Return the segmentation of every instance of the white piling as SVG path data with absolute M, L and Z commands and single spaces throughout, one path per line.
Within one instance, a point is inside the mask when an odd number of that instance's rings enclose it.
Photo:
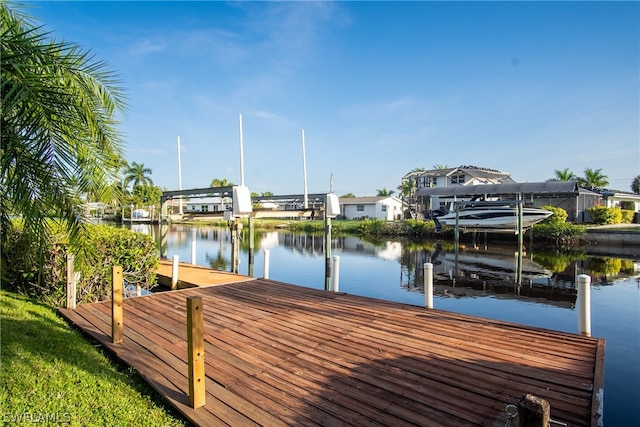
M 433 263 L 424 263 L 423 270 L 424 268 L 424 283 L 425 305 L 426 308 L 433 308 Z
M 179 255 L 173 255 L 172 258 L 172 272 L 171 289 L 177 289 L 178 277 L 178 273 Z
M 591 276 L 584 274 L 582 274 L 577 277 L 578 287 L 578 298 L 579 320 L 579 333 L 586 336 L 591 336 L 591 309 L 590 294 Z
M 339 292 L 339 269 L 340 257 L 338 256 L 334 256 L 333 259 L 333 283 L 332 290 L 335 292 Z
M 264 261 L 263 272 L 263 276 L 265 279 L 269 279 L 269 257 L 270 251 L 265 249 L 264 252 Z
M 196 242 L 195 237 L 191 242 L 191 264 L 196 265 Z

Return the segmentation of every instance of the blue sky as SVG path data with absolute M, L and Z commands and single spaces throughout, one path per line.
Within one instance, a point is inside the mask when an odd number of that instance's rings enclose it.
M 182 188 L 207 187 L 213 178 L 225 178 L 237 184 L 241 182 L 238 115 L 242 113 L 245 183 L 253 192 L 303 193 L 301 129 L 305 132 L 308 192 L 328 192 L 331 174 L 336 194 L 374 195 L 379 188 L 396 189 L 405 173 L 416 167 L 475 165 L 509 172 L 517 182 L 539 182 L 554 177 L 554 171 L 568 168 L 581 177 L 585 168 L 602 169 L 614 189 L 629 191 L 633 178 L 640 174 L 640 41 L 640 2 L 71 2 L 34 2 L 28 13 L 42 21 L 55 36 L 89 49 L 118 72 L 127 92 L 129 109 L 121 127 L 126 140 L 126 158 L 152 168 L 154 184 L 171 189 L 178 189 L 177 136 L 181 139 Z

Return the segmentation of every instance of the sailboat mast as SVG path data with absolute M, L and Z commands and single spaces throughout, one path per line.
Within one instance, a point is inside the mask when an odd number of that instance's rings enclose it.
M 180 136 L 177 136 L 177 151 L 178 157 L 177 155 L 178 163 L 178 180 L 179 190 L 182 190 L 181 169 L 181 151 Z M 183 213 L 183 202 L 182 195 L 180 195 L 179 200 L 179 214 L 182 215 Z
M 304 209 L 308 209 L 308 201 L 307 180 L 306 163 L 306 159 L 305 140 L 304 129 L 302 129 L 302 147 L 303 163 L 304 197 L 304 206 L 303 204 Z
M 240 151 L 240 164 L 241 182 L 241 186 L 244 186 L 244 170 L 243 149 L 243 139 L 242 118 L 242 114 L 239 114 L 239 129 Z

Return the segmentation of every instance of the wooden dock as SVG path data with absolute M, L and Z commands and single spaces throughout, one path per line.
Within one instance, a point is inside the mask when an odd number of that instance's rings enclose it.
M 124 342 L 111 345 L 111 302 L 81 305 L 74 310 L 60 309 L 60 313 L 134 369 L 195 425 L 266 426 L 505 426 L 505 404 L 516 404 L 527 392 L 550 402 L 552 419 L 574 426 L 596 426 L 602 423 L 604 340 L 414 306 L 296 286 L 275 281 L 242 277 L 239 282 L 160 293 L 124 300 Z M 187 367 L 186 297 L 197 295 L 203 297 L 205 346 L 206 405 L 195 410 L 189 406 Z
M 201 266 L 179 262 L 178 281 L 177 285 L 178 289 L 216 285 L 239 282 L 247 280 L 255 280 L 251 277 L 229 272 L 215 270 Z M 156 270 L 157 280 L 158 284 L 170 288 L 172 280 L 172 260 L 164 259 L 160 259 L 158 267 Z

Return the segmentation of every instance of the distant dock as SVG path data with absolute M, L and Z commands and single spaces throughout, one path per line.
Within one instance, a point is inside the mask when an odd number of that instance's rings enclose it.
M 200 426 L 300 426 L 304 425 L 409 426 L 504 426 L 507 419 L 505 405 L 516 404 L 527 392 L 550 402 L 552 419 L 573 426 L 595 426 L 602 425 L 604 340 L 483 318 L 248 277 L 180 264 L 180 278 L 187 284 L 204 286 L 124 299 L 124 342 L 111 344 L 111 302 L 80 305 L 75 310 L 59 309 L 61 314 L 133 368 L 188 419 Z M 193 296 L 203 297 L 206 388 L 206 405 L 194 410 L 189 404 L 187 353 L 186 298 Z M 162 264 L 157 274 L 165 276 Z

